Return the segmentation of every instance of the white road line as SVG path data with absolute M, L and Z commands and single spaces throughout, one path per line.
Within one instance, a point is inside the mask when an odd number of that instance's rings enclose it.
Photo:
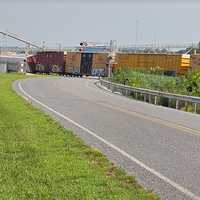
M 81 129 L 99 140 L 122 155 L 126 157 L 144 169 L 148 171 L 152 174 L 159 178 L 165 182 L 169 184 L 187 196 L 193 199 L 194 200 L 200 200 L 200 197 L 196 195 L 187 189 L 173 181 L 163 175 L 152 168 L 149 167 L 142 162 L 136 158 L 132 156 L 123 150 L 109 142 L 104 139 L 96 134 L 92 131 L 76 122 L 68 117 L 58 112 L 57 111 L 41 102 L 30 95 L 23 89 L 20 82 L 18 82 L 18 86 L 22 94 L 34 101 L 48 110 L 54 113 L 60 117 L 64 119 Z

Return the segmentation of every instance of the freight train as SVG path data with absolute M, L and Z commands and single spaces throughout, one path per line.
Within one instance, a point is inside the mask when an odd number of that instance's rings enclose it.
M 108 54 L 106 53 L 92 53 L 70 52 L 64 52 L 48 51 L 46 52 L 39 52 L 35 55 L 30 56 L 27 58 L 27 62 L 29 66 L 30 72 L 35 73 L 57 73 L 61 75 L 78 76 L 84 76 L 82 75 L 90 76 L 88 75 L 97 76 L 106 76 L 107 74 L 108 62 Z
M 93 76 L 108 76 L 109 57 L 109 53 L 97 53 L 75 52 L 71 52 L 43 51 L 31 56 L 27 58 L 27 62 L 32 73 L 57 73 L 61 75 L 78 76 L 88 75 Z M 112 70 L 127 68 L 138 69 L 150 69 L 158 67 L 162 70 L 168 74 L 178 75 L 187 73 L 190 68 L 190 55 L 172 54 L 162 54 L 126 53 L 116 53 L 114 58 L 112 59 L 111 66 Z

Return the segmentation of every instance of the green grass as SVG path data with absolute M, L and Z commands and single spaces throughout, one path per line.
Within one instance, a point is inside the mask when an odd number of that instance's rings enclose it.
M 116 70 L 113 74 L 113 81 L 119 83 L 128 85 L 134 87 L 144 88 L 154 90 L 172 93 L 180 94 L 199 97 L 200 95 L 200 71 L 191 72 L 187 74 L 184 76 L 175 77 L 165 76 L 161 74 L 159 74 L 153 71 L 149 71 L 132 69 L 127 68 L 127 69 Z
M 5 200 L 22 200 L 26 199 L 45 200 L 60 200 L 64 199 L 75 200 L 89 200 L 100 199 L 104 200 L 115 199 L 126 200 L 130 199 L 141 200 L 150 200 L 159 199 L 153 194 L 145 190 L 137 184 L 134 178 L 125 174 L 123 170 L 117 168 L 111 163 L 98 151 L 87 146 L 70 131 L 66 130 L 48 116 L 26 102 L 12 91 L 11 86 L 12 81 L 25 77 L 24 75 L 14 74 L 0 74 L 0 199 Z

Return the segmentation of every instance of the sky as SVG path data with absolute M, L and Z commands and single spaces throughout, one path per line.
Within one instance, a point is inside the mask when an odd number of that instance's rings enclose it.
M 0 31 L 9 31 L 36 43 L 40 45 L 44 41 L 47 46 L 57 46 L 59 42 L 64 46 L 71 46 L 78 45 L 80 41 L 103 42 L 107 42 L 112 39 L 117 41 L 118 44 L 125 45 L 153 43 L 157 44 L 164 43 L 176 44 L 200 42 L 200 27 L 199 23 L 200 15 L 200 2 L 197 0 L 170 0 L 166 1 L 162 0 L 90 0 L 20 0 L 0 0 Z M 10 39 L 8 45 L 21 45 Z M 0 45 L 3 45 L 3 37 L 0 35 Z

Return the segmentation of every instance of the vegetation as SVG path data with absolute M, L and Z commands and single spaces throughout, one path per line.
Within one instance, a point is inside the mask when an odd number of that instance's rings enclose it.
M 191 72 L 184 76 L 176 77 L 164 76 L 162 71 L 158 69 L 154 69 L 147 71 L 137 70 L 127 69 L 124 69 L 120 70 L 116 70 L 113 75 L 113 81 L 116 82 L 129 85 L 129 86 L 143 88 L 161 91 L 180 94 L 195 96 L 200 96 L 200 71 L 192 72 Z
M 130 199 L 141 200 L 150 200 L 159 199 L 151 193 L 145 190 L 137 184 L 134 178 L 126 175 L 122 170 L 117 168 L 111 163 L 98 151 L 87 146 L 70 131 L 65 130 L 59 124 L 43 113 L 26 102 L 12 91 L 11 86 L 12 81 L 17 79 L 24 78 L 24 75 L 12 74 L 1 74 L 0 77 L 0 181 L 1 185 L 0 190 L 0 199 L 14 199 L 25 200 L 29 199 L 46 200 L 65 199 L 74 200 L 115 199 L 126 200 Z

